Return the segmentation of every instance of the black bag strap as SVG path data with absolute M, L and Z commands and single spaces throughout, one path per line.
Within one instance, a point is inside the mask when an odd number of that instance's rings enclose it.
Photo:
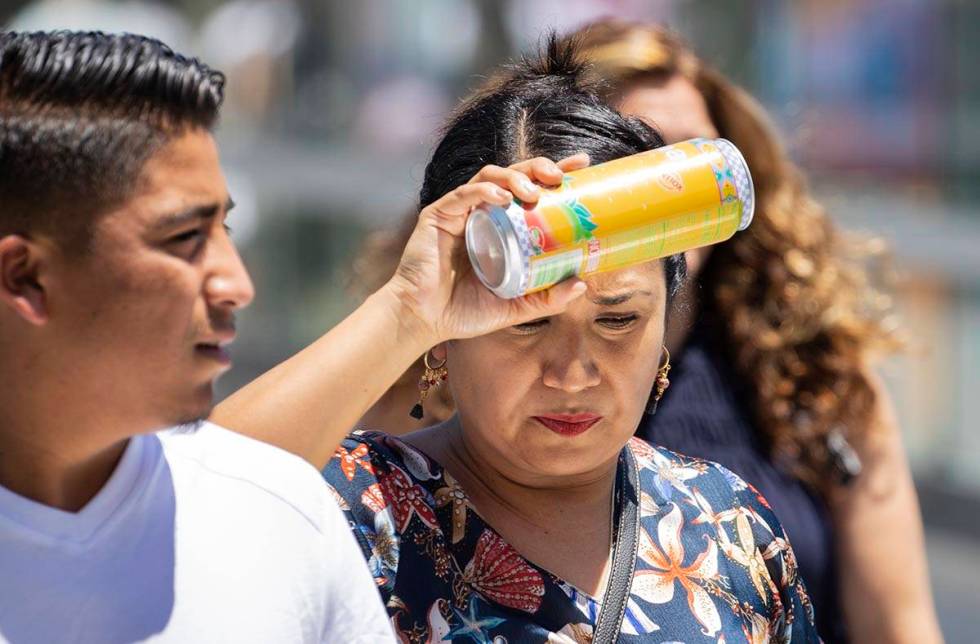
M 621 453 L 617 470 L 616 493 L 616 502 L 618 513 L 615 529 L 611 570 L 593 636 L 592 644 L 612 644 L 617 641 L 629 598 L 635 567 L 638 544 L 639 520 L 639 499 L 640 491 L 638 467 L 628 444 Z

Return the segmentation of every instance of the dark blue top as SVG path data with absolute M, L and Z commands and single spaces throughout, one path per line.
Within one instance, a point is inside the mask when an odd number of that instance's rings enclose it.
M 682 355 L 677 357 L 669 374 L 671 383 L 654 416 L 645 416 L 636 434 L 649 442 L 686 455 L 717 462 L 757 488 L 770 503 L 783 526 L 797 557 L 801 575 L 813 603 L 818 631 L 825 642 L 846 642 L 838 603 L 832 526 L 826 505 L 797 479 L 774 464 L 741 399 L 740 386 L 718 351 L 713 351 L 705 328 L 698 324 L 692 331 Z

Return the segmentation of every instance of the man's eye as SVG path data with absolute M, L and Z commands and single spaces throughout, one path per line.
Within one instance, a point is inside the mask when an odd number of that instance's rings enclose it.
M 597 322 L 606 327 L 612 329 L 625 329 L 630 327 L 638 318 L 638 315 L 632 315 L 620 316 L 609 316 L 598 318 Z
M 198 239 L 203 236 L 203 231 L 199 229 L 191 229 L 170 238 L 169 242 L 178 244 Z

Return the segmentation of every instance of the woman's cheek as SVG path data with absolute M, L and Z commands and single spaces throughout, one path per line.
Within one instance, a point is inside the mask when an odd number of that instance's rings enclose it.
M 478 339 L 466 341 L 467 345 L 450 350 L 448 355 L 449 381 L 454 395 L 459 403 L 464 399 L 486 405 L 488 410 L 495 406 L 495 401 L 513 397 L 527 390 L 533 369 L 533 360 L 532 356 L 516 351 L 505 343 L 482 342 Z

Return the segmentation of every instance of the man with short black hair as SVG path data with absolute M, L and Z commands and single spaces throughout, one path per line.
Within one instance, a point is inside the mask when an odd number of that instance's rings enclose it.
M 222 100 L 224 76 L 194 59 L 183 58 L 159 42 L 139 36 L 60 32 L 0 34 L 0 365 L 0 642 L 128 642 L 154 638 L 183 642 L 391 642 L 385 613 L 352 537 L 316 470 L 291 454 L 201 421 L 212 407 L 212 383 L 230 364 L 226 346 L 234 337 L 234 313 L 252 300 L 253 288 L 224 226 L 231 204 L 211 134 Z M 195 431 L 153 432 L 177 424 L 192 424 Z

